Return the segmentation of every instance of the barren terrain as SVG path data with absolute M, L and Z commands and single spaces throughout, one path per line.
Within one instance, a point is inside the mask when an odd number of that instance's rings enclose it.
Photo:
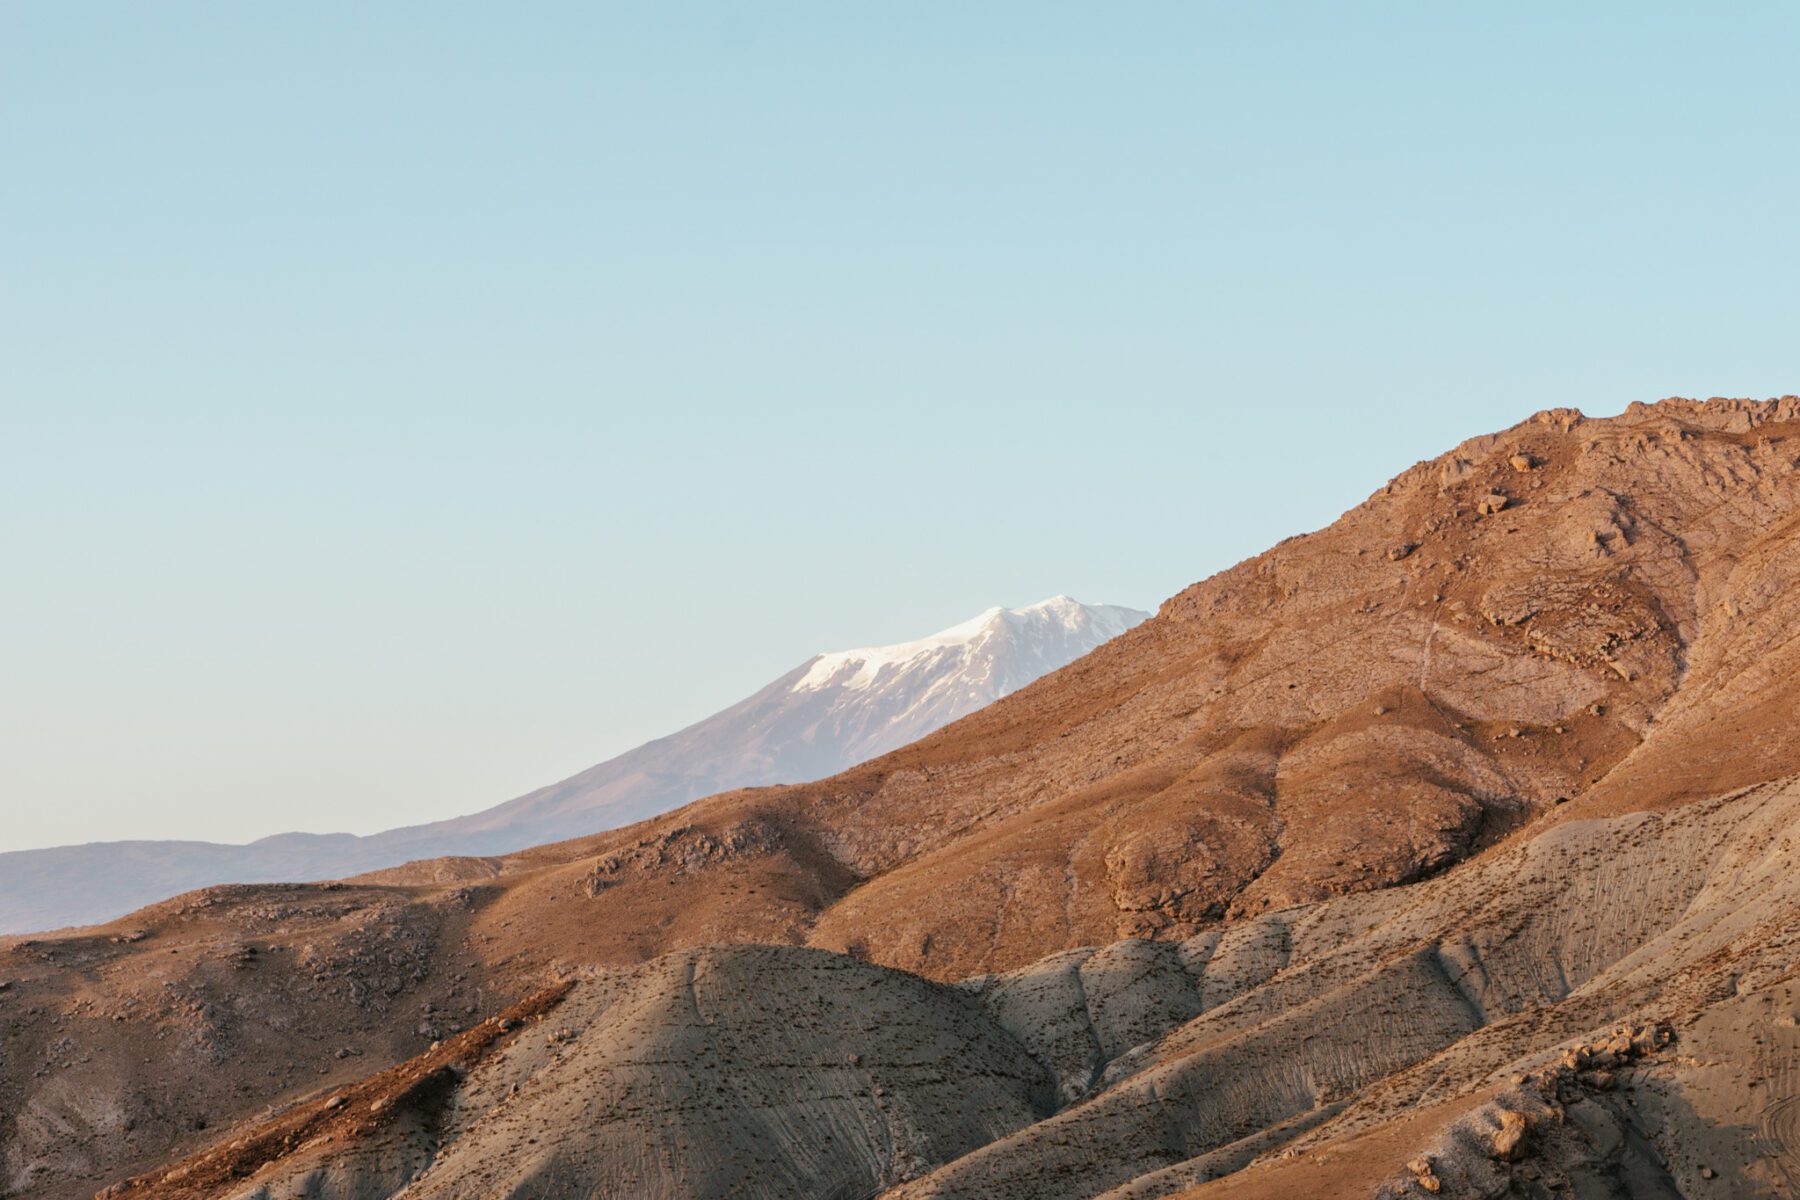
M 1554 409 L 1406 471 L 1327 529 L 1291 540 L 1178 594 L 1151 620 L 1055 674 L 910 746 L 819 783 L 725 793 L 630 828 L 496 858 L 433 860 L 337 884 L 229 888 L 186 894 L 105 927 L 0 943 L 0 1193 L 315 1198 L 554 1196 L 1058 1197 L 1480 1195 L 1793 1196 L 1800 1167 L 1799 887 L 1800 709 L 1800 399 L 1664 402 L 1601 421 Z

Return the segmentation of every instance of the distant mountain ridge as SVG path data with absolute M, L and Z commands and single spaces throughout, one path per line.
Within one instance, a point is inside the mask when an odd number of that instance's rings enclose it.
M 561 781 L 479 813 L 369 835 L 284 833 L 241 846 L 192 841 L 121 841 L 0 853 L 0 935 L 100 922 L 184 890 L 220 883 L 293 882 L 347 876 L 423 858 L 493 855 L 627 825 L 721 790 L 821 779 L 922 737 L 1073 661 L 1150 616 L 1144 612 L 1057 596 L 1024 608 L 996 608 L 918 641 L 819 654 L 737 704 L 667 737 L 657 739 Z

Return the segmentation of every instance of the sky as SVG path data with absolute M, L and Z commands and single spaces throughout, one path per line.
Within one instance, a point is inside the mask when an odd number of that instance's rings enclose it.
M 136 836 L 245 840 L 286 829 L 367 831 L 484 808 L 712 713 L 822 650 L 895 641 L 1055 593 L 1144 608 L 1288 535 L 1327 524 L 1413 462 L 1552 406 L 1613 414 L 1635 399 L 1798 392 L 1800 9 L 1790 5 L 1327 3 L 506 4 L 66 4 L 0 5 L 0 850 Z

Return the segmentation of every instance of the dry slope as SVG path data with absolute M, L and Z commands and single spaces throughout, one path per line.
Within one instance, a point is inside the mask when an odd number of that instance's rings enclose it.
M 1302 1134 L 1337 1147 L 1394 1143 L 1390 1121 L 1405 1104 L 1459 1105 L 1506 1063 L 1654 1006 L 1659 1020 L 1706 1011 L 1729 979 L 1778 980 L 1788 945 L 1784 894 L 1746 940 L 1712 944 L 1680 921 L 1712 894 L 1740 906 L 1745 857 L 1788 827 L 1730 824 L 1777 801 L 1710 798 L 1800 770 L 1794 706 L 1800 399 L 1665 403 L 1601 421 L 1556 409 L 1407 471 L 1339 521 L 1187 589 L 1146 624 L 995 706 L 882 759 L 816 784 L 728 793 L 633 828 L 492 860 L 423 864 L 338 887 L 225 889 L 180 899 L 101 930 L 0 949 L 0 1161 L 6 1186 L 62 1196 L 214 1143 L 220 1123 L 254 1118 L 407 1056 L 556 978 L 601 976 L 709 943 L 805 943 L 963 986 L 996 1026 L 1048 1077 L 1053 1113 L 968 1154 L 926 1136 L 911 1189 L 937 1194 L 1091 1195 L 1108 1188 L 1186 1186 Z M 754 1056 L 716 1055 L 717 1085 L 756 1110 Z M 697 1142 L 669 1167 L 670 1195 L 706 1195 L 707 1149 Z M 1646 837 L 1658 864 L 1627 883 L 1600 868 Z M 887 1164 L 854 1185 L 897 1182 L 890 1160 L 849 1140 L 828 1161 Z M 408 1186 L 420 1190 L 458 1161 L 513 1161 L 470 1140 Z M 1672 841 L 1641 823 L 1697 820 L 1717 808 L 1731 828 L 1676 826 Z M 1364 1155 L 1376 1186 L 1399 1161 Z
M 1518 1195 L 1635 1196 L 1789 1196 L 1800 1159 L 1792 1115 L 1800 1105 L 1800 860 L 1800 781 L 1789 780 L 1673 810 L 1556 824 L 1433 880 L 1294 907 L 1172 943 L 1132 939 L 950 986 L 804 947 L 726 947 L 677 952 L 638 967 L 580 971 L 560 1008 L 458 1071 L 443 1064 L 446 1049 L 301 1109 L 345 1115 L 328 1130 L 281 1117 L 224 1136 L 225 1146 L 262 1148 L 237 1179 L 220 1180 L 218 1151 L 150 1173 L 122 1191 L 149 1200 L 376 1200 L 507 1196 L 975 1198 L 1153 1200 L 1221 1179 L 1228 1195 L 1406 1196 L 1429 1183 L 1451 1195 Z

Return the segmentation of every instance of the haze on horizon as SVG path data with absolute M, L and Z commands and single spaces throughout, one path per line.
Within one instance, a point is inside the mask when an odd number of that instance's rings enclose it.
M 1800 232 L 1788 211 L 1800 170 L 1788 148 L 1800 86 L 1788 60 L 1800 15 L 1784 5 L 1505 8 L 1153 5 L 1111 12 L 1055 3 L 849 11 L 826 5 L 573 6 L 107 7 L 22 3 L 0 16 L 0 522 L 1 588 L 0 850 L 121 837 L 251 838 L 287 829 L 367 831 L 484 808 L 704 716 L 822 650 L 892 642 L 1054 594 L 1143 608 L 1287 535 L 1324 524 L 1411 462 L 1551 405 L 1604 414 L 1670 394 L 1767 396 L 1793 390 Z

